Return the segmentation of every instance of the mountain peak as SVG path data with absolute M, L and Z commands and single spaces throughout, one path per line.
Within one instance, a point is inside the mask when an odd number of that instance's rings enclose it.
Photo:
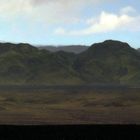
M 102 43 L 110 45 L 125 45 L 130 47 L 128 43 L 116 40 L 106 40 Z
M 108 39 L 108 40 L 103 41 L 103 43 L 124 43 L 124 42 L 117 40 Z
M 127 48 L 131 48 L 129 44 L 128 43 L 115 40 L 105 40 L 104 42 L 96 43 L 91 46 L 93 48 L 105 48 L 108 49 L 106 48 L 114 49 L 118 49 Z

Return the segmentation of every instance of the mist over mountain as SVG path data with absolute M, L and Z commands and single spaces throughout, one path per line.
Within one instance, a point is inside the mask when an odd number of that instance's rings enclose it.
M 89 46 L 79 45 L 71 45 L 69 46 L 56 46 L 58 47 L 52 46 L 41 46 L 37 48 L 41 49 L 45 49 L 52 52 L 64 51 L 67 52 L 72 52 L 77 54 L 82 52 L 88 49 Z
M 4 43 L 0 43 L 0 84 L 36 84 L 57 85 L 61 85 L 84 84 L 107 83 L 123 84 L 140 85 L 140 54 L 137 50 L 133 48 L 128 44 L 124 42 L 117 41 L 111 40 L 107 40 L 100 43 L 96 43 L 92 45 L 87 49 L 78 54 L 71 52 L 59 51 L 53 52 L 43 49 L 38 49 L 38 48 L 28 44 L 18 44 Z

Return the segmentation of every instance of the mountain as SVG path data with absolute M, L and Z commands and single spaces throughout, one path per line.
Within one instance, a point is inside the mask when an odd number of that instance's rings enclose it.
M 136 49 L 140 52 L 140 48 Z
M 0 84 L 20 84 L 18 85 L 25 84 L 37 84 L 56 85 L 89 84 L 101 83 L 106 84 L 106 83 L 125 84 L 140 85 L 140 53 L 136 50 L 130 47 L 128 43 L 112 40 L 107 40 L 103 42 L 91 45 L 87 50 L 77 54 L 63 51 L 53 52 L 43 49 L 39 49 L 29 44 L 22 44 L 0 43 Z
M 28 44 L 16 44 L 7 43 L 3 44 L 0 44 L 0 84 L 35 84 L 33 83 L 46 84 L 65 83 L 65 84 L 69 83 L 73 83 L 80 79 L 77 77 L 75 72 L 72 67 L 73 61 L 74 58 L 75 60 L 75 54 L 71 53 L 62 52 L 52 53 L 46 50 L 40 50 Z
M 78 71 L 83 80 L 88 82 L 89 83 L 96 83 L 94 82 L 101 83 L 114 83 L 129 84 L 133 84 L 140 83 L 140 55 L 136 50 L 132 48 L 126 43 L 118 41 L 110 40 L 108 40 L 101 43 L 97 43 L 92 45 L 88 50 L 84 52 L 79 55 L 76 63 L 75 64 L 76 71 Z
M 73 45 L 69 46 L 57 46 L 59 47 L 51 46 L 41 46 L 37 48 L 41 49 L 45 49 L 52 52 L 56 52 L 60 51 L 71 52 L 78 54 L 88 49 L 89 46 L 77 45 Z

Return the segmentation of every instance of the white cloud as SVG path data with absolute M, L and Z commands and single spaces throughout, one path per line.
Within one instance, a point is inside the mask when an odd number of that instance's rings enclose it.
M 55 30 L 55 34 L 64 35 L 65 34 L 65 30 L 62 28 L 60 27 Z
M 75 4 L 79 3 L 77 4 L 83 4 L 81 5 L 89 3 L 87 4 L 90 4 L 92 3 L 93 4 L 101 3 L 115 1 L 113 0 L 72 0 L 68 1 L 64 0 L 31 0 L 32 3 L 36 5 L 43 4 L 44 5 L 45 4 L 56 3 L 60 3 L 60 4 L 65 6 L 66 5 L 70 5 Z
M 125 7 L 120 10 L 120 13 L 125 14 L 136 13 L 136 11 L 133 7 L 129 6 Z
M 5 18 L 14 18 L 18 16 L 20 16 L 24 14 L 28 14 L 32 12 L 33 7 L 30 5 L 29 1 L 17 0 L 19 1 L 15 0 L 9 0 L 11 1 L 7 0 L 3 0 L 5 1 L 0 1 L 0 17 Z
M 128 14 L 123 14 L 125 13 L 119 14 L 109 13 L 104 11 L 98 16 L 100 17 L 91 18 L 86 20 L 85 22 L 88 26 L 87 28 L 79 30 L 67 30 L 61 27 L 61 31 L 64 31 L 62 32 L 55 32 L 55 34 L 68 35 L 88 35 L 98 33 L 103 33 L 112 31 L 121 30 L 131 30 L 135 31 L 139 29 L 138 27 L 140 21 L 140 17 L 138 16 L 131 16 Z
M 11 20 L 11 19 L 15 20 L 15 18 L 23 16 L 29 20 L 37 20 L 45 22 L 48 24 L 55 23 L 74 23 L 78 22 L 81 15 L 81 12 L 84 8 L 90 6 L 88 5 L 92 5 L 94 6 L 97 4 L 107 2 L 116 1 L 114 0 L 0 0 L 0 18 L 3 18 L 7 20 Z
M 106 2 L 108 3 L 116 0 L 30 0 L 34 7 L 35 5 L 36 9 L 37 10 L 38 10 L 40 15 L 44 18 L 43 19 L 50 23 L 69 23 L 67 24 L 75 23 L 79 22 L 82 14 L 82 10 L 83 10 L 88 7 L 92 5 L 95 6 L 97 6 L 97 4 L 101 4 Z
M 90 5 L 91 5 L 96 8 L 97 4 L 110 3 L 115 1 L 117 0 L 9 0 L 0 0 L 0 20 L 13 21 L 17 24 L 18 18 L 23 18 L 23 22 L 25 20 L 30 23 L 34 23 L 34 21 L 39 21 L 39 23 L 41 22 L 47 26 L 49 24 L 55 24 L 54 26 L 59 23 L 60 27 L 62 27 L 55 30 L 55 34 L 68 35 L 88 35 L 98 33 L 107 32 L 116 30 L 120 29 L 127 30 L 131 27 L 132 29 L 130 30 L 138 30 L 139 28 L 140 16 L 135 16 L 130 13 L 133 13 L 137 11 L 132 7 L 130 6 L 125 7 L 121 9 L 119 14 L 110 13 L 108 12 L 102 11 L 100 15 L 96 17 L 92 17 L 84 21 L 83 20 L 85 19 L 81 17 L 83 16 L 82 10 L 84 10 Z M 77 26 L 81 19 L 85 24 L 86 28 L 77 30 L 70 30 L 63 28 L 63 25 L 69 24 L 73 24 L 77 23 Z

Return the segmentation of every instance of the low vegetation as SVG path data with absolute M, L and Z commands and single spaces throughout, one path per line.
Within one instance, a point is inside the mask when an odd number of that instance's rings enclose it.
M 0 124 L 107 124 L 136 124 L 140 124 L 140 89 L 138 88 L 107 88 L 101 87 L 102 88 L 89 87 L 85 87 L 87 86 L 81 88 L 76 86 L 52 87 L 37 88 L 31 87 L 19 87 L 17 86 L 13 88 L 0 88 Z
M 136 50 L 132 48 L 126 43 L 110 40 L 108 40 L 101 43 L 94 44 L 82 53 L 78 54 L 70 53 L 62 51 L 54 52 L 50 52 L 46 50 L 41 50 L 28 44 L 22 44 L 0 43 L 0 84 L 14 85 L 32 84 L 35 85 L 41 84 L 48 85 L 73 85 L 105 83 L 123 84 L 136 85 L 140 85 L 140 53 Z

